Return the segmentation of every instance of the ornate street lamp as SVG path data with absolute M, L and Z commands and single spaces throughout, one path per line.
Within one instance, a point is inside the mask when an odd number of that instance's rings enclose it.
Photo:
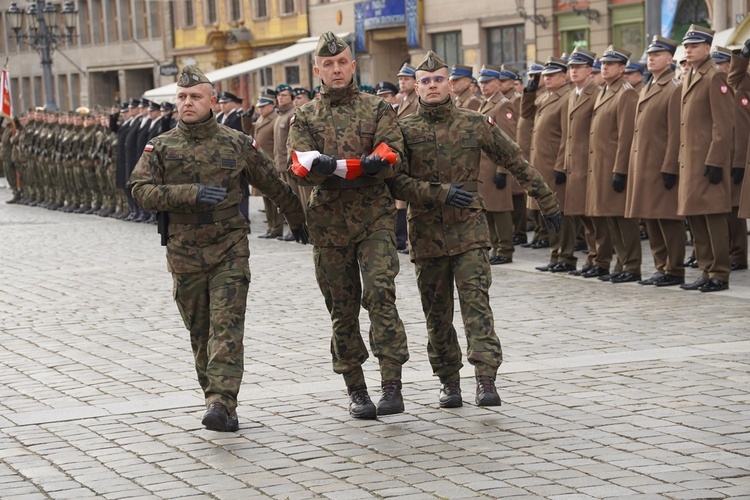
M 57 109 L 54 96 L 54 89 L 52 73 L 52 54 L 63 42 L 72 43 L 76 27 L 78 11 L 71 0 L 64 2 L 62 11 L 59 10 L 57 5 L 42 0 L 38 0 L 30 5 L 25 11 L 19 8 L 16 2 L 12 2 L 10 7 L 6 12 L 13 35 L 19 44 L 26 43 L 40 54 L 43 71 L 43 78 L 46 100 L 45 107 L 49 109 Z M 29 28 L 23 33 L 24 18 Z M 62 14 L 63 26 L 59 26 L 60 13 Z

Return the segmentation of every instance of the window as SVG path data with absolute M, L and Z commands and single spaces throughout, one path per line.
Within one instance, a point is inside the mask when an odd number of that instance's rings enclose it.
M 119 39 L 119 31 L 118 12 L 116 0 L 107 0 L 106 7 L 107 11 L 105 15 L 105 21 L 107 24 L 107 42 L 117 42 Z
M 95 21 L 92 26 L 93 36 L 93 43 L 98 44 L 104 42 L 104 18 L 103 5 L 98 2 L 92 2 L 92 17 Z
M 218 18 L 217 7 L 216 0 L 205 0 L 204 4 L 206 7 L 205 20 L 207 24 L 211 25 L 217 22 Z
M 295 0 L 280 0 L 280 9 L 281 15 L 285 15 L 292 14 L 296 11 Z
M 120 10 L 122 33 L 123 40 L 133 40 L 133 14 L 132 5 L 130 0 L 120 0 Z
M 63 74 L 57 76 L 57 87 L 58 93 L 57 102 L 60 109 L 67 109 L 69 103 L 70 97 L 67 80 L 67 75 Z
M 242 19 L 242 9 L 241 0 L 228 0 L 228 6 L 229 16 L 231 21 L 236 21 Z
M 5 48 L 5 35 L 6 31 L 5 26 L 5 18 L 2 12 L 0 12 L 0 53 L 6 53 Z M 12 30 L 6 30 L 10 33 L 12 33 Z
M 274 87 L 273 76 L 273 68 L 269 67 L 265 67 L 259 71 L 260 79 L 260 86 L 264 88 L 269 87 Z
M 88 0 L 79 0 L 77 5 L 79 13 L 77 32 L 79 36 L 79 43 L 82 45 L 87 45 L 91 43 L 91 22 L 88 5 Z
M 70 94 L 72 98 L 71 109 L 76 109 L 81 105 L 80 101 L 81 89 L 80 74 L 76 73 L 71 74 L 70 89 Z
M 194 27 L 195 23 L 194 0 L 184 0 L 184 27 Z
M 160 3 L 154 0 L 150 0 L 149 5 L 149 15 L 150 21 L 148 26 L 149 28 L 151 38 L 159 38 L 161 35 L 161 18 Z
M 295 65 L 296 66 L 287 66 L 284 68 L 285 74 L 285 83 L 292 85 L 300 85 L 300 70 L 299 66 Z
M 583 16 L 578 16 L 573 13 L 567 13 L 557 17 L 558 28 L 560 35 L 560 51 L 569 54 L 577 47 L 584 49 L 589 49 L 589 27 L 588 20 Z
M 254 0 L 254 19 L 260 19 L 268 17 L 267 4 L 267 0 Z
M 432 35 L 432 46 L 434 51 L 443 58 L 446 63 L 450 66 L 457 64 L 463 64 L 462 40 L 460 31 L 456 31 L 454 32 L 450 32 L 435 34 Z
M 135 23 L 136 31 L 136 35 L 138 39 L 142 39 L 147 37 L 146 32 L 147 27 L 148 23 L 148 16 L 147 5 L 146 0 L 136 0 Z
M 525 36 L 524 25 L 514 25 L 512 26 L 507 26 L 491 28 L 487 30 L 488 49 L 488 64 L 499 65 L 503 64 L 511 66 L 515 68 L 523 68 L 526 62 L 525 45 Z
M 613 45 L 631 52 L 631 58 L 635 60 L 639 60 L 645 49 L 645 18 L 644 7 L 641 3 L 640 5 L 631 5 L 613 9 L 611 15 Z

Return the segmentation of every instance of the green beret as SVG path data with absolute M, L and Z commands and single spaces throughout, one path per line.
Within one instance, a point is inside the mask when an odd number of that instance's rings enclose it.
M 315 55 L 323 57 L 329 57 L 337 55 L 344 51 L 349 46 L 342 39 L 329 30 L 321 35 L 315 52 Z
M 416 69 L 418 71 L 424 71 L 433 72 L 441 68 L 448 68 L 448 66 L 434 51 L 429 51 L 419 64 Z
M 285 91 L 293 92 L 293 88 L 289 85 L 284 83 L 278 85 L 275 90 L 276 94 L 278 94 Z
M 211 84 L 211 83 L 202 71 L 195 66 L 185 66 L 178 77 L 177 81 L 177 85 L 181 87 L 191 87 L 203 83 Z

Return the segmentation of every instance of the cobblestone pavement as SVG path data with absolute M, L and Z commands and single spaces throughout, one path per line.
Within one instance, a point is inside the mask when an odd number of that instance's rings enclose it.
M 154 226 L 7 204 L 8 189 L 0 189 L 0 225 L 3 261 L 0 294 L 0 497 L 5 498 L 307 498 L 554 498 L 750 498 L 750 339 L 748 335 L 749 271 L 733 273 L 729 291 L 714 294 L 601 282 L 534 271 L 534 266 L 547 262 L 547 250 L 518 249 L 511 265 L 493 267 L 492 303 L 506 356 L 497 381 L 504 405 L 493 409 L 474 406 L 472 368 L 462 370 L 465 405 L 450 410 L 437 408 L 438 384 L 426 360 L 424 323 L 412 266 L 404 255 L 398 281 L 398 306 L 409 335 L 411 358 L 404 370 L 405 414 L 358 422 L 348 417 L 344 382 L 330 370 L 330 322 L 314 279 L 310 246 L 256 238 L 263 225 L 260 199 L 251 200 L 254 234 L 250 235 L 252 280 L 246 327 L 246 371 L 240 398 L 241 429 L 236 435 L 207 431 L 199 424 L 203 409 L 192 364 L 188 338 L 171 297 L 171 280 Z M 379 398 L 378 364 L 371 358 L 365 367 L 373 399 Z M 651 257 L 645 245 L 644 274 L 650 274 Z

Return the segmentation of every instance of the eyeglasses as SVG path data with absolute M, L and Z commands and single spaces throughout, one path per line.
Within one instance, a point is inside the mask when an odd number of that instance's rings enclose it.
M 429 77 L 424 77 L 418 80 L 421 85 L 429 85 L 433 82 L 436 84 L 440 84 L 446 80 L 446 76 L 439 75 L 431 78 Z

